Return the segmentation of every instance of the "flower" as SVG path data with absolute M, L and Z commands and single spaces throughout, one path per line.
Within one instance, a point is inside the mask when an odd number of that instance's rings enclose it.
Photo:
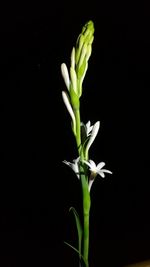
M 89 138 L 91 134 L 93 128 L 93 124 L 92 126 L 90 121 L 88 121 L 85 125 L 82 121 L 81 124 L 81 133 L 82 141 L 83 143 L 88 140 L 89 140 Z
M 79 180 L 79 163 L 80 157 L 78 157 L 78 158 L 73 160 L 73 163 L 69 162 L 65 160 L 62 162 L 64 163 L 70 167 L 76 174 Z
M 89 149 L 94 141 L 98 133 L 100 126 L 100 121 L 98 121 L 93 125 L 95 126 L 90 126 L 88 124 L 87 130 L 88 128 L 88 132 L 90 130 L 89 134 L 90 132 L 90 137 L 85 150 L 85 158 L 88 158 L 88 153 Z M 91 127 L 93 128 L 91 129 L 90 127 Z
M 96 165 L 94 161 L 92 160 L 87 160 L 89 161 L 83 160 L 84 163 L 88 166 L 90 171 L 91 171 L 91 174 L 89 180 L 89 190 L 91 189 L 92 183 L 93 183 L 96 176 L 99 175 L 103 178 L 105 177 L 105 173 L 113 174 L 112 173 L 112 172 L 106 169 L 102 169 L 105 165 L 105 163 L 103 162 L 101 162 Z
M 93 124 L 92 126 L 90 121 L 88 121 L 85 126 L 86 130 L 86 133 L 88 137 L 90 135 L 93 128 Z
M 97 166 L 93 160 L 88 160 L 90 161 L 83 160 L 84 163 L 89 166 L 89 169 L 94 176 L 96 176 L 98 174 L 103 178 L 105 177 L 105 173 L 109 173 L 112 174 L 112 172 L 108 170 L 104 169 L 102 169 L 105 165 L 105 163 L 103 162 L 98 163 L 98 164 Z

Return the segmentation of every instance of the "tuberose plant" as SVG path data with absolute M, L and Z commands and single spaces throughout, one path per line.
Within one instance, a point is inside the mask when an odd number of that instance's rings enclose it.
M 89 224 L 90 208 L 91 202 L 90 193 L 91 187 L 97 175 L 98 175 L 104 178 L 106 173 L 112 174 L 112 172 L 106 169 L 104 169 L 105 163 L 101 162 L 96 165 L 94 161 L 90 159 L 89 154 L 90 148 L 94 141 L 98 133 L 100 126 L 100 121 L 96 121 L 92 126 L 90 120 L 86 124 L 82 122 L 81 118 L 80 109 L 80 99 L 82 95 L 83 83 L 85 76 L 87 72 L 89 59 L 91 55 L 92 49 L 92 45 L 94 38 L 94 23 L 90 19 L 84 26 L 80 34 L 77 39 L 76 44 L 72 49 L 70 66 L 69 71 L 65 63 L 61 63 L 61 73 L 65 83 L 67 90 L 62 92 L 62 98 L 65 105 L 71 117 L 71 124 L 72 132 L 75 138 L 78 154 L 76 158 L 71 162 L 64 160 L 63 162 L 70 167 L 75 173 L 80 182 L 82 189 L 82 197 L 83 219 L 79 218 L 77 211 L 73 207 L 69 208 L 71 209 L 74 215 L 77 229 L 78 237 L 78 247 L 76 248 L 66 242 L 64 242 L 77 252 L 79 256 L 79 266 L 82 267 L 82 266 L 89 267 Z

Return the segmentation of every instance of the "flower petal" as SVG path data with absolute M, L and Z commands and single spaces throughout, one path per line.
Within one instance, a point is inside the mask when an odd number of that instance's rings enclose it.
M 109 170 L 104 169 L 100 170 L 106 173 L 112 174 L 113 173 Z
M 100 162 L 97 166 L 97 170 L 101 170 L 105 165 L 105 162 Z
M 101 170 L 97 172 L 102 178 L 105 178 L 105 175 L 103 171 Z
M 73 163 L 69 162 L 65 160 L 62 162 L 64 163 L 70 167 L 76 174 L 79 180 L 79 168 L 78 164 L 79 160 L 79 156 L 77 159 L 73 160 Z
M 96 171 L 97 168 L 95 162 L 94 161 L 90 159 L 89 161 L 91 168 L 92 171 Z
M 91 168 L 91 165 L 89 161 L 83 160 L 84 163 Z
M 88 121 L 85 126 L 86 126 L 86 133 L 88 137 L 91 132 L 93 128 L 93 124 L 92 126 L 90 121 Z

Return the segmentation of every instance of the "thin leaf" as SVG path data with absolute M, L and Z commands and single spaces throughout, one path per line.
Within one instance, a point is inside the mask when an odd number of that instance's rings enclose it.
M 73 246 L 68 243 L 69 242 L 64 241 L 65 244 L 71 248 L 78 254 L 79 254 L 80 258 L 80 262 L 81 261 L 81 259 L 86 267 L 86 263 L 84 259 L 83 255 L 80 254 L 79 250 L 78 250 Z
M 77 230 L 78 234 L 78 248 L 80 256 L 81 254 L 81 250 L 82 238 L 82 234 L 83 230 L 82 232 L 82 226 L 80 221 L 79 216 L 76 210 L 74 210 L 76 209 L 72 207 L 68 210 L 71 211 L 72 211 L 74 215 L 76 223 Z

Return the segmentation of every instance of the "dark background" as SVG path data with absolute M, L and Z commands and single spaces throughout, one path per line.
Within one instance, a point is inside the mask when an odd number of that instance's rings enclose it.
M 61 161 L 65 159 L 71 161 L 76 155 L 75 143 L 70 128 L 70 118 L 62 102 L 61 93 L 65 88 L 60 72 L 60 63 L 65 62 L 69 65 L 70 52 L 82 27 L 88 20 L 92 19 L 95 25 L 95 39 L 93 45 L 93 50 L 84 84 L 84 92 L 81 102 L 81 117 L 84 122 L 90 120 L 93 124 L 96 120 L 101 120 L 101 128 L 98 136 L 91 150 L 91 158 L 97 162 L 105 160 L 107 168 L 113 171 L 113 175 L 107 175 L 106 179 L 97 178 L 93 185 L 91 193 L 90 256 L 90 267 L 99 266 L 109 266 L 120 267 L 126 264 L 145 260 L 150 258 L 149 174 L 149 88 L 150 58 L 149 7 L 147 2 L 123 4 L 118 3 L 74 2 L 67 3 L 63 1 L 51 3 L 15 2 L 1 4 L 0 12 L 0 51 L 1 77 L 0 81 L 1 127 L 1 147 L 0 210 L 0 263 L 1 267 L 48 266 L 78 266 L 77 257 L 72 251 L 63 244 L 63 239 L 75 244 L 76 240 L 76 231 L 72 217 L 68 212 L 69 207 L 74 206 L 81 213 L 81 197 L 80 186 L 74 174 Z

